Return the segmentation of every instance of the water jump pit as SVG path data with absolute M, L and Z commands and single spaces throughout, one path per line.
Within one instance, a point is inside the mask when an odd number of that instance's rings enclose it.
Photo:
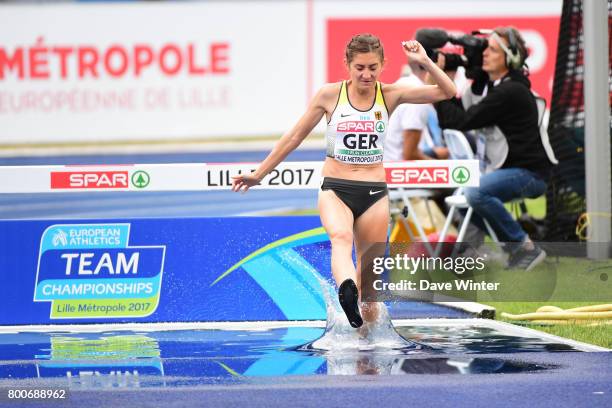
M 379 323 L 365 324 L 362 331 L 351 328 L 343 315 L 336 309 L 331 311 L 329 321 L 290 322 L 178 323 L 70 326 L 66 328 L 57 327 L 3 328 L 0 334 L 0 387 L 19 386 L 50 386 L 78 390 L 144 388 L 255 384 L 277 378 L 287 381 L 297 381 L 305 376 L 408 375 L 467 375 L 533 373 L 568 369 L 549 357 L 557 354 L 606 350 L 596 347 L 487 319 L 422 319 L 390 321 L 385 312 Z

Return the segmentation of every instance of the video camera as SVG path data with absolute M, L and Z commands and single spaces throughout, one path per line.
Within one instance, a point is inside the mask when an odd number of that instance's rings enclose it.
M 420 42 L 431 59 L 436 63 L 438 55 L 442 52 L 435 50 L 442 47 L 448 42 L 453 44 L 462 46 L 464 51 L 463 55 L 452 53 L 442 53 L 445 57 L 445 70 L 450 71 L 456 70 L 459 66 L 463 66 L 466 71 L 466 78 L 476 79 L 482 71 L 482 54 L 489 44 L 487 38 L 474 35 L 484 33 L 480 31 L 474 31 L 471 35 L 467 34 L 460 36 L 452 36 L 442 29 L 430 28 L 423 28 L 416 31 L 416 40 Z

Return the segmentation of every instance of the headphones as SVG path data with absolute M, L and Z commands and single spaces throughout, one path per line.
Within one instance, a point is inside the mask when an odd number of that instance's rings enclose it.
M 505 61 L 507 68 L 518 70 L 523 66 L 524 62 L 521 56 L 517 43 L 515 31 L 512 27 L 507 30 L 508 36 L 508 41 L 509 45 L 507 46 L 502 38 L 495 32 L 490 35 L 495 39 L 506 55 Z

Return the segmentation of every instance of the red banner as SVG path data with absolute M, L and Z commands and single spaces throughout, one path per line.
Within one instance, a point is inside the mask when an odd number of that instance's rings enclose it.
M 417 30 L 421 28 L 441 28 L 453 34 L 470 33 L 475 30 L 488 28 L 492 29 L 498 26 L 514 26 L 523 34 L 530 50 L 530 78 L 533 90 L 548 100 L 549 107 L 553 80 L 560 18 L 556 16 L 549 17 L 506 17 L 452 18 L 401 18 L 349 19 L 328 19 L 327 24 L 327 82 L 335 82 L 347 78 L 347 71 L 343 61 L 345 46 L 353 35 L 360 33 L 370 33 L 379 37 L 383 44 L 387 61 L 380 80 L 386 83 L 393 83 L 400 77 L 401 67 L 407 62 L 401 46 L 401 41 L 413 39 Z

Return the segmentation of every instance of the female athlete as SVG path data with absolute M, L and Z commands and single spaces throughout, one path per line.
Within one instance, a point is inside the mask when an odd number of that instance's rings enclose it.
M 398 84 L 383 84 L 377 81 L 385 64 L 384 52 L 380 39 L 370 34 L 360 34 L 353 37 L 345 48 L 345 62 L 348 72 L 348 80 L 324 85 L 313 98 L 306 111 L 293 128 L 283 135 L 266 158 L 252 174 L 234 176 L 232 190 L 245 192 L 256 185 L 302 142 L 325 115 L 327 123 L 326 138 L 327 144 L 326 157 L 322 172 L 323 177 L 318 202 L 321 221 L 331 241 L 331 269 L 337 285 L 340 303 L 352 327 L 358 328 L 364 323 L 359 308 L 361 276 L 361 257 L 373 243 L 386 242 L 389 222 L 389 204 L 383 164 L 383 144 L 389 116 L 398 105 L 404 103 L 432 103 L 455 96 L 456 90 L 454 83 L 426 54 L 422 46 L 416 41 L 403 42 L 402 47 L 407 57 L 424 68 L 430 76 L 432 85 L 413 86 Z M 378 316 L 376 303 L 362 303 L 363 318 L 372 322 Z M 357 262 L 356 268 L 352 258 L 353 244 L 356 250 Z

